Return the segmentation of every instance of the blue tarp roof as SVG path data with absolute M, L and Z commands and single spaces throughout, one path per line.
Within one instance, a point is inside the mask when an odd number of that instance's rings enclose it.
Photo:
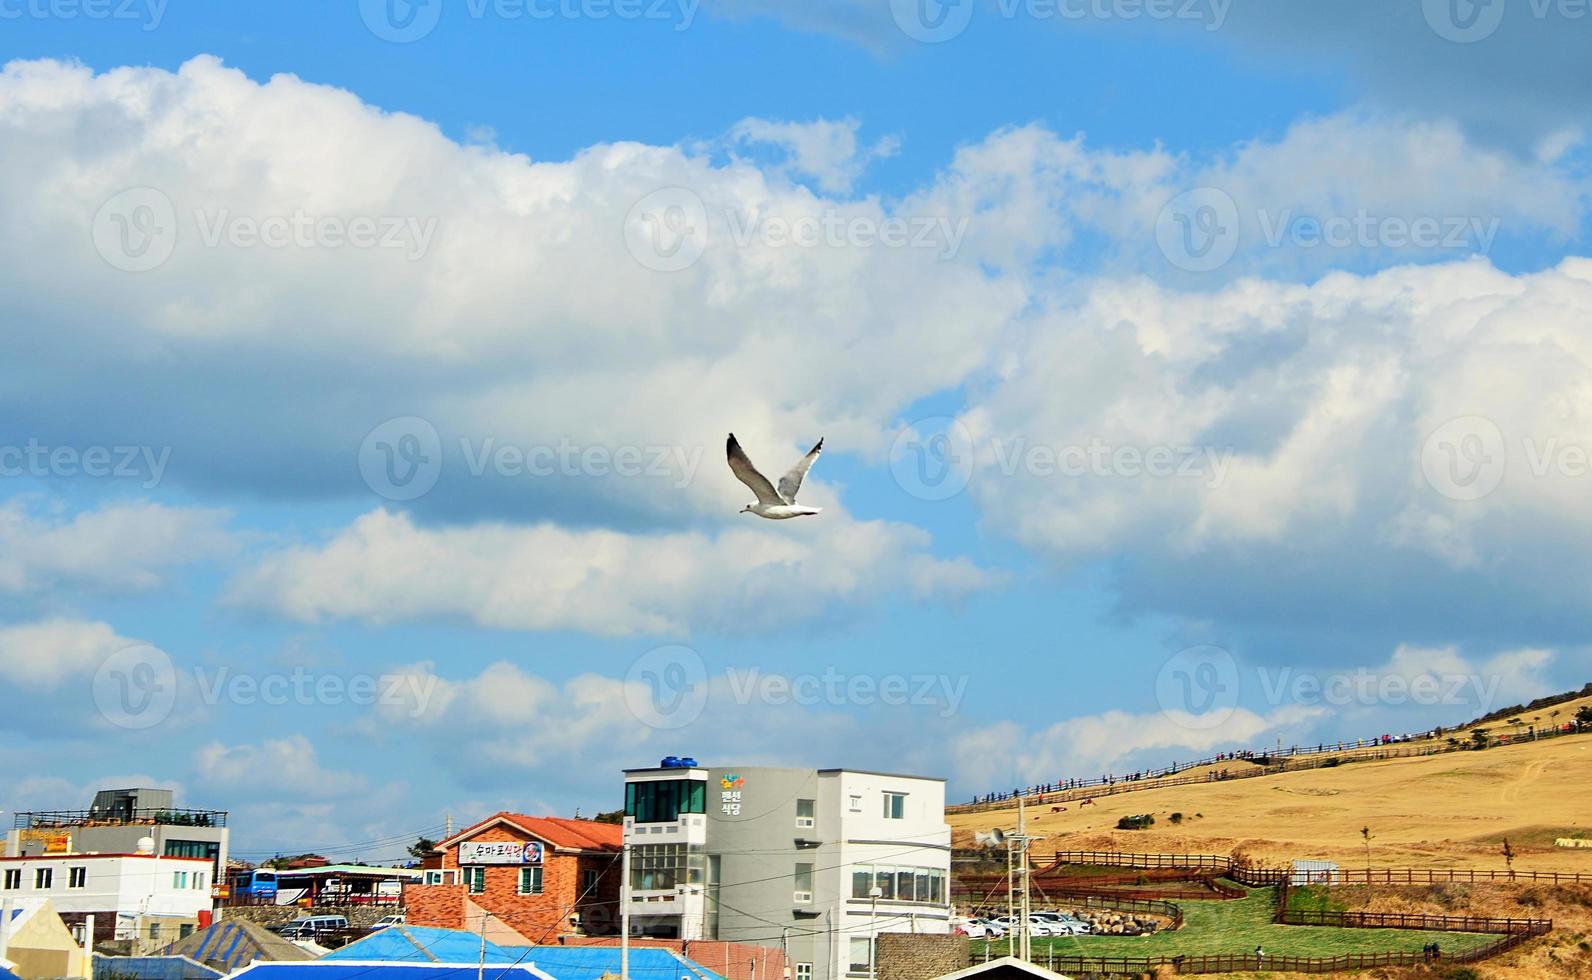
M 480 935 L 471 931 L 395 925 L 322 956 L 319 963 L 359 961 L 473 963 L 483 957 Z M 606 973 L 619 975 L 621 950 L 616 946 L 502 946 L 488 941 L 485 945 L 484 962 L 491 964 L 532 964 L 557 980 L 596 980 Z M 667 949 L 654 947 L 636 948 L 630 950 L 630 973 L 633 980 L 723 980 L 717 974 Z
M 503 947 L 504 951 L 559 980 L 596 980 L 605 974 L 620 975 L 621 950 L 616 946 L 537 946 L 533 947 Z M 629 971 L 631 980 L 721 980 L 718 975 L 668 949 L 634 947 L 630 950 Z
M 481 958 L 481 940 L 478 934 L 464 930 L 411 926 L 391 926 L 324 955 L 319 962 L 356 960 L 431 963 L 475 963 Z M 519 955 L 508 953 L 489 940 L 486 944 L 486 963 L 514 963 Z
M 6 969 L 0 967 L 0 980 L 21 980 L 17 975 Z
M 380 962 L 350 960 L 327 962 L 323 959 L 311 962 L 256 962 L 229 976 L 251 980 L 477 980 L 479 966 L 476 962 L 430 963 Z M 524 965 L 488 964 L 481 975 L 484 980 L 552 980 L 547 975 Z

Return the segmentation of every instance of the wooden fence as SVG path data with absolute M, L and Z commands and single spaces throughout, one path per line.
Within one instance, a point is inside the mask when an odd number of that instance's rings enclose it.
M 1138 853 L 1102 851 L 1057 851 L 1053 863 L 1152 869 L 1184 869 L 1200 872 L 1215 872 L 1251 887 L 1268 887 L 1289 880 L 1293 873 L 1289 867 L 1270 867 L 1258 868 L 1235 865 L 1229 856 L 1205 854 Z M 1592 872 L 1572 872 L 1454 868 L 1341 868 L 1330 873 L 1330 878 L 1317 883 L 1333 887 L 1370 884 L 1397 885 L 1420 885 L 1457 882 L 1532 881 L 1559 884 L 1592 883 Z

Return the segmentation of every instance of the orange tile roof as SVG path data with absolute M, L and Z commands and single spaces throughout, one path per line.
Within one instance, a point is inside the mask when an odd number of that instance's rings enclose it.
M 505 811 L 501 811 L 454 835 L 448 843 L 464 840 L 478 830 L 496 821 L 505 821 L 559 849 L 575 850 L 618 851 L 622 848 L 623 829 L 621 825 L 594 821 L 554 817 L 541 817 Z

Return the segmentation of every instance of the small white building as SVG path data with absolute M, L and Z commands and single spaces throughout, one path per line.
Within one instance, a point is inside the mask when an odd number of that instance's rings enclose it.
M 694 760 L 670 758 L 657 768 L 627 770 L 624 839 L 632 851 L 629 908 L 635 933 L 663 938 L 708 939 L 785 947 L 793 980 L 834 980 L 872 975 L 876 936 L 886 932 L 949 933 L 950 829 L 944 821 L 944 782 L 935 778 L 854 770 L 699 766 Z
M 206 858 L 182 858 L 143 853 L 115 854 L 71 853 L 0 858 L 0 901 L 45 899 L 79 936 L 88 916 L 94 916 L 95 940 L 124 939 L 153 942 L 174 941 L 199 924 L 201 911 L 208 913 L 212 906 L 212 862 Z

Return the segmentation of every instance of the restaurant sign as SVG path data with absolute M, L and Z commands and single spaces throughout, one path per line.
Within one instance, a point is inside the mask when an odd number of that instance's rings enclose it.
M 458 864 L 463 865 L 500 865 L 541 864 L 543 859 L 543 845 L 539 842 L 503 841 L 464 842 L 459 845 Z

